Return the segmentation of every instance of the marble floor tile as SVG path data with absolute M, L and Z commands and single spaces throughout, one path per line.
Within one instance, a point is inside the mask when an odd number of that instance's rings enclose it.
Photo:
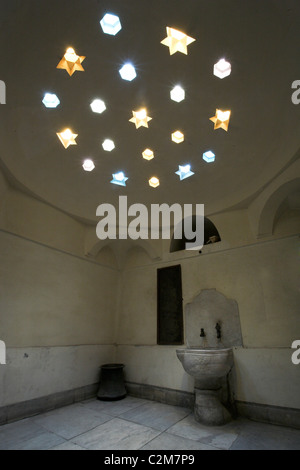
M 33 422 L 38 425 L 49 431 L 55 432 L 58 435 L 66 439 L 72 438 L 96 427 L 112 418 L 111 416 L 99 410 L 99 411 L 92 410 L 79 404 L 75 404 L 46 413 L 32 418 Z
M 66 442 L 59 445 L 52 447 L 48 450 L 61 450 L 65 451 L 78 450 L 88 450 L 81 447 L 69 441 L 66 441 Z
M 180 407 L 162 404 L 153 401 L 149 401 L 149 402 L 139 407 L 124 413 L 120 417 L 127 420 L 162 431 L 166 430 L 168 428 L 184 418 L 191 413 L 191 410 Z
M 185 438 L 170 434 L 167 432 L 163 432 L 157 437 L 152 440 L 144 446 L 143 446 L 141 450 L 173 450 L 171 451 L 178 450 L 178 451 L 185 450 L 220 450 L 216 448 L 197 441 Z
M 127 397 L 121 400 L 115 401 L 104 401 L 96 399 L 90 400 L 87 402 L 82 402 L 82 405 L 90 409 L 97 411 L 103 411 L 108 414 L 116 417 L 120 415 L 125 412 L 129 411 L 138 407 L 148 402 L 148 401 L 143 399 L 132 397 L 127 396 Z
M 72 439 L 72 442 L 80 446 L 90 450 L 135 450 L 139 449 L 148 442 L 157 436 L 159 432 L 147 427 L 114 417 L 113 419 L 82 435 Z
M 235 450 L 300 450 L 300 430 L 296 429 L 251 421 L 245 418 L 239 418 L 223 426 L 205 426 L 195 421 L 194 414 L 188 409 L 164 404 L 152 401 L 127 396 L 125 399 L 113 402 L 107 402 L 94 399 L 71 405 L 12 423 L 0 426 L 0 450 L 97 450 L 168 450 L 189 451 L 226 449 Z
M 42 430 L 39 434 L 29 439 L 15 445 L 11 447 L 11 450 L 48 450 L 55 446 L 62 444 L 66 442 L 63 438 L 53 433 Z
M 167 432 L 185 438 L 197 441 L 210 446 L 221 449 L 229 449 L 237 438 L 238 436 L 238 430 L 233 422 L 223 426 L 206 426 L 196 422 L 193 413 L 184 419 L 169 428 Z
M 6 425 L 0 426 L 0 450 L 9 450 L 13 448 L 15 449 L 31 439 L 34 438 L 45 430 L 33 422 L 29 418 Z
M 262 423 L 254 422 L 246 420 L 241 420 L 242 424 L 240 428 L 240 434 L 232 446 L 230 450 L 300 450 L 300 430 L 294 429 Z

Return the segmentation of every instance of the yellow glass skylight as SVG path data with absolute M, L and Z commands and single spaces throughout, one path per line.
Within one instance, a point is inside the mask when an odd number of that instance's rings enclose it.
M 154 188 L 158 187 L 160 184 L 160 182 L 158 178 L 154 176 L 155 177 L 151 177 L 149 181 L 149 185 Z
M 221 128 L 226 131 L 228 131 L 229 122 L 230 118 L 231 112 L 230 110 L 225 111 L 219 110 L 221 109 L 216 109 L 216 115 L 213 117 L 209 119 L 213 122 L 214 122 L 214 128 L 215 130 Z
M 58 69 L 65 69 L 68 73 L 70 76 L 76 71 L 84 71 L 84 69 L 81 64 L 84 60 L 86 56 L 79 56 L 75 53 L 74 49 L 70 47 L 71 48 L 68 48 L 64 56 L 61 60 L 57 66 Z
M 147 110 L 144 108 L 143 108 L 138 111 L 132 111 L 133 115 L 133 116 L 129 121 L 134 123 L 135 124 L 137 129 L 142 126 L 148 128 L 148 122 L 153 119 L 147 115 Z
M 184 141 L 184 134 L 180 131 L 179 130 L 175 131 L 175 132 L 171 134 L 171 138 L 173 142 L 178 143 L 180 143 Z
M 149 160 L 153 159 L 154 158 L 154 154 L 152 150 L 148 148 L 146 149 L 142 152 L 142 154 L 144 159 Z
M 79 134 L 75 134 L 68 128 L 61 132 L 56 134 L 64 147 L 67 148 L 71 145 L 77 145 L 77 144 L 75 140 L 78 135 Z
M 171 55 L 177 52 L 180 52 L 187 55 L 188 54 L 187 47 L 190 44 L 195 41 L 195 39 L 186 35 L 186 34 L 180 31 L 173 28 L 167 27 L 167 37 L 163 40 L 160 42 L 168 47 L 169 47 L 170 55 Z

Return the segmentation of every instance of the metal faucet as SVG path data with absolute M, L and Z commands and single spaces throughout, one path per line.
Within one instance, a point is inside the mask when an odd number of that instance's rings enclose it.
M 221 327 L 219 323 L 217 321 L 215 328 L 217 332 L 217 338 L 220 339 L 221 337 Z

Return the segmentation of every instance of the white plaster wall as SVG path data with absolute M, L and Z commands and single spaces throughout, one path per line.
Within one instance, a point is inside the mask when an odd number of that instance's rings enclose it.
M 183 306 L 192 301 L 203 289 L 215 288 L 225 296 L 238 302 L 244 346 L 249 347 L 289 347 L 296 334 L 300 334 L 300 319 L 299 314 L 300 296 L 298 268 L 299 237 L 292 237 L 218 252 L 198 255 L 188 258 L 174 259 L 172 263 L 156 262 L 124 270 L 122 274 L 122 294 L 119 322 L 120 329 L 118 337 L 118 344 L 156 344 L 156 321 L 157 309 L 156 294 L 157 268 L 180 263 L 182 267 Z M 196 326 L 200 332 L 201 318 Z
M 3 215 L 5 203 L 7 195 L 9 190 L 9 186 L 0 169 L 0 227 L 2 227 L 4 223 L 4 213 Z
M 5 194 L 8 189 L 8 184 L 1 171 L 0 169 L 0 200 L 1 202 L 0 207 L 3 201 L 3 198 Z
M 117 361 L 125 364 L 124 372 L 125 380 L 131 382 L 142 384 L 152 385 L 165 388 L 193 392 L 194 388 L 193 378 L 186 374 L 181 364 L 176 355 L 176 349 L 181 346 L 157 346 L 117 345 Z
M 7 351 L 7 365 L 0 365 L 0 406 L 11 404 L 95 383 L 99 380 L 99 366 L 106 362 L 114 362 L 114 343 L 119 271 L 40 244 L 0 230 L 0 339 L 6 343 Z
M 109 344 L 113 341 L 115 328 L 116 296 L 115 292 L 118 288 L 118 271 L 109 268 L 105 268 L 95 263 L 67 254 L 43 246 L 6 233 L 0 232 L 0 312 L 0 331 L 3 339 L 9 347 L 66 345 L 89 344 Z
M 300 317 L 299 312 L 300 300 L 299 277 L 299 238 L 295 236 L 218 251 L 186 256 L 179 253 L 173 257 L 172 263 L 162 261 L 145 264 L 145 257 L 141 258 L 142 264 L 138 266 L 136 253 L 134 266 L 127 263 L 128 268 L 122 273 L 122 296 L 120 304 L 117 360 L 126 364 L 126 377 L 129 381 L 189 391 L 193 389 L 192 383 L 186 375 L 176 356 L 176 347 L 162 347 L 156 345 L 156 323 L 157 315 L 156 296 L 157 268 L 180 263 L 182 267 L 183 299 L 184 306 L 189 302 L 203 289 L 215 288 L 227 297 L 236 300 L 239 308 L 244 348 L 235 352 L 238 369 L 236 388 L 236 399 L 252 402 L 300 408 L 299 397 L 299 368 L 291 363 L 291 344 L 296 339 L 300 339 Z M 195 327 L 200 333 L 201 317 Z
M 242 401 L 249 402 L 300 409 L 300 366 L 292 363 L 291 357 L 294 350 L 290 348 L 269 348 L 245 349 L 239 348 L 234 351 L 235 369 L 237 388 L 237 399 Z
M 289 348 L 234 348 L 234 368 L 233 379 L 235 399 L 247 402 L 300 409 L 300 366 L 293 365 L 291 358 L 293 350 Z M 176 349 L 181 346 L 137 346 L 123 345 L 117 347 L 117 361 L 125 363 L 124 373 L 126 381 L 190 392 L 194 391 L 194 379 L 184 371 L 176 355 Z
M 62 212 L 15 189 L 9 188 L 6 193 L 6 196 L 1 209 L 0 228 L 19 235 L 25 238 L 39 242 L 76 255 L 83 256 L 84 252 L 83 246 L 85 233 L 85 226 Z
M 113 361 L 115 348 L 111 345 L 82 345 L 84 346 L 20 348 L 7 348 L 7 365 L 0 365 L 0 407 L 28 400 L 50 395 L 54 393 L 71 390 L 80 387 L 97 383 L 99 380 L 100 369 L 99 368 L 102 364 Z

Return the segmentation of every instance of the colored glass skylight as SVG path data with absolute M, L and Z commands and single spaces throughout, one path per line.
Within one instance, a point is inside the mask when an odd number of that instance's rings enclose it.
M 69 129 L 65 129 L 65 130 L 57 134 L 58 137 L 64 147 L 67 148 L 71 145 L 77 145 L 76 140 L 75 140 L 78 135 L 79 134 L 75 134 Z
M 132 110 L 133 116 L 129 121 L 134 123 L 137 129 L 140 127 L 147 127 L 148 129 L 148 123 L 152 118 L 148 116 L 147 115 L 147 110 L 144 108 L 138 111 L 133 111 Z
M 187 165 L 181 166 L 179 164 L 179 170 L 176 172 L 175 172 L 178 176 L 179 174 L 180 180 L 181 180 L 185 179 L 195 174 L 191 171 L 191 167 L 188 163 Z
M 173 142 L 178 143 L 180 143 L 184 141 L 184 134 L 180 131 L 179 130 L 175 131 L 175 132 L 171 134 L 171 138 Z
M 81 64 L 84 60 L 86 56 L 79 56 L 75 53 L 74 49 L 70 47 L 67 50 L 63 57 L 57 66 L 58 69 L 63 69 L 67 71 L 70 76 L 72 76 L 75 71 L 84 71 L 84 69 Z
M 60 103 L 60 101 L 56 94 L 46 93 L 42 101 L 46 108 L 56 108 Z
M 126 186 L 126 182 L 128 179 L 129 178 L 125 176 L 123 172 L 119 172 L 117 173 L 112 175 L 113 177 L 113 179 L 111 181 L 112 184 L 114 184 L 122 186 Z
M 215 130 L 221 128 L 226 131 L 228 131 L 229 122 L 230 118 L 231 112 L 230 110 L 225 111 L 219 110 L 221 109 L 216 109 L 216 115 L 213 117 L 209 119 L 213 122 L 214 122 L 214 128 Z
M 153 159 L 154 158 L 154 154 L 152 150 L 148 148 L 146 149 L 142 152 L 142 154 L 144 159 L 149 160 Z
M 187 47 L 190 44 L 195 41 L 195 39 L 186 35 L 186 34 L 180 31 L 173 28 L 167 27 L 167 37 L 163 40 L 160 42 L 168 47 L 169 47 L 170 55 L 171 55 L 177 52 L 180 52 L 184 54 L 188 54 Z
M 106 13 L 100 22 L 101 27 L 104 33 L 107 34 L 115 36 L 122 28 L 120 20 L 118 16 L 110 13 Z
M 208 151 L 204 153 L 203 152 L 203 157 L 202 157 L 204 161 L 206 161 L 208 163 L 214 162 L 215 160 L 215 155 L 212 151 Z
M 158 187 L 160 184 L 160 182 L 158 178 L 156 177 L 151 177 L 149 180 L 149 185 L 154 188 Z

